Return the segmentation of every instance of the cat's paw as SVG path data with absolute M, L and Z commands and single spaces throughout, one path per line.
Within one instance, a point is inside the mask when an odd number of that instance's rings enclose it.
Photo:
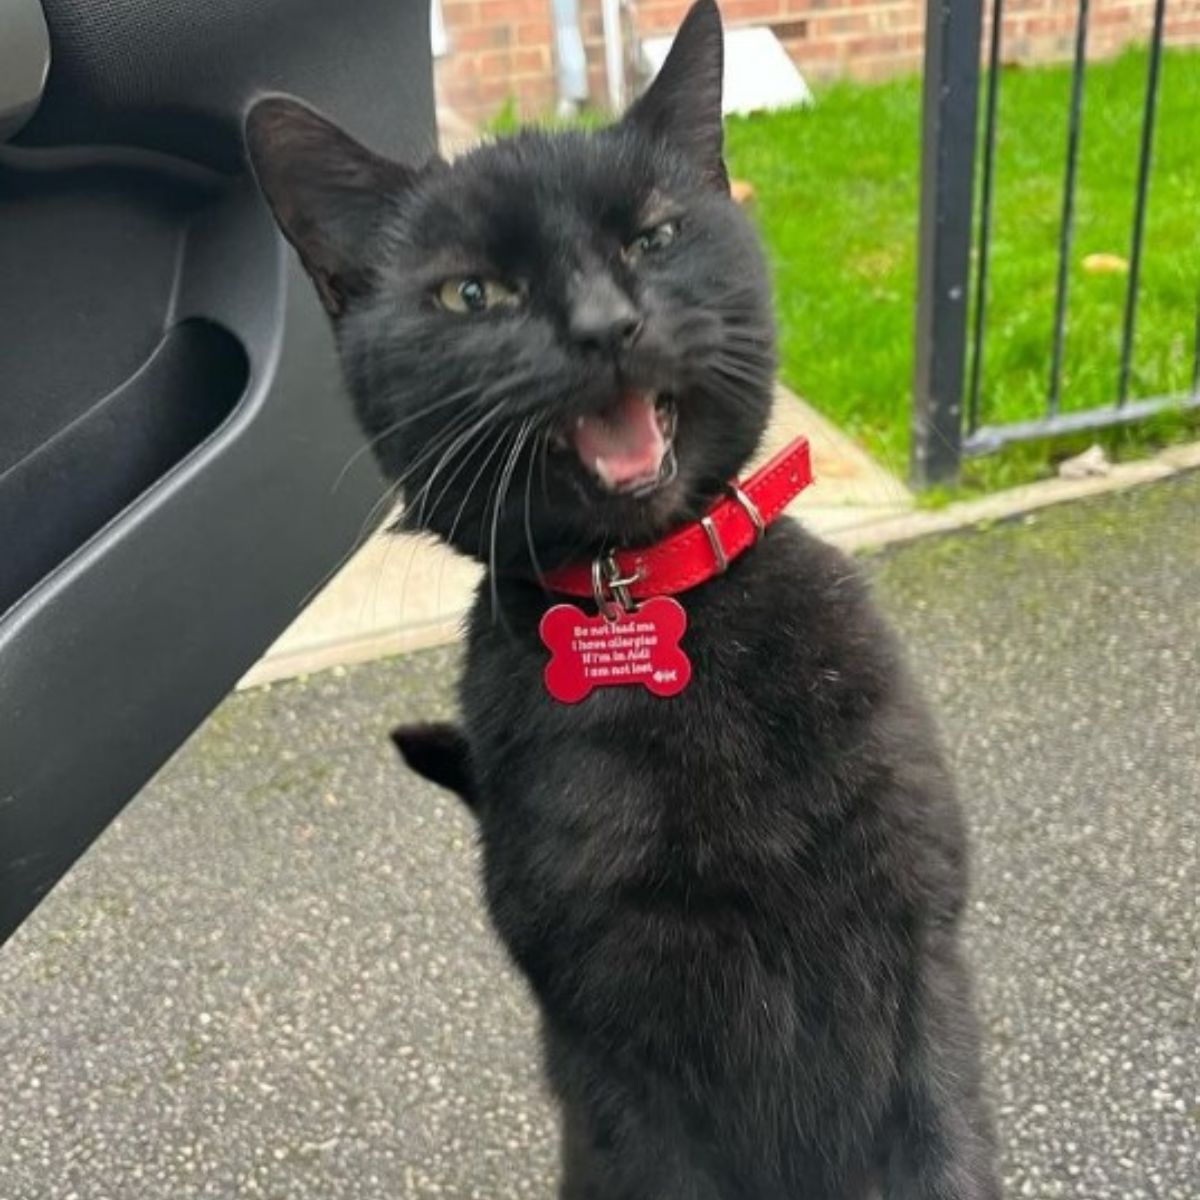
M 472 808 L 475 804 L 475 790 L 471 767 L 470 750 L 465 738 L 457 726 L 443 722 L 399 726 L 391 731 L 390 737 L 408 766 L 426 779 L 457 794 Z

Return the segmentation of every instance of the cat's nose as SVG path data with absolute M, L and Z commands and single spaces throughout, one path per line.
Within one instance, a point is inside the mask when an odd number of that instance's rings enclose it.
M 568 320 L 570 336 L 582 349 L 615 353 L 627 348 L 635 342 L 643 327 L 643 320 L 631 301 L 614 281 L 601 276 L 578 281 L 572 292 L 569 305 Z

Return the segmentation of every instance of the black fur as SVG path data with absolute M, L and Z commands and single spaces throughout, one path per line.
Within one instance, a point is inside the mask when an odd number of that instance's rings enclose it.
M 476 803 L 476 790 L 471 768 L 469 747 L 458 727 L 447 723 L 434 723 L 396 727 L 391 734 L 391 739 L 410 768 L 441 787 L 456 793 L 473 809 Z
M 692 8 L 660 79 L 622 122 L 600 133 L 524 134 L 446 164 L 393 174 L 309 110 L 277 98 L 252 111 L 247 136 L 263 188 L 330 305 L 359 412 L 406 503 L 406 524 L 431 529 L 490 567 L 470 620 L 461 735 L 446 725 L 396 731 L 397 744 L 417 771 L 464 794 L 480 818 L 492 919 L 543 1008 L 547 1069 L 564 1113 L 563 1197 L 597 1200 L 995 1200 L 991 1135 L 979 1092 L 977 1035 L 956 933 L 967 883 L 960 812 L 927 715 L 853 565 L 785 519 L 721 577 L 684 595 L 693 682 L 669 701 L 629 687 L 600 690 L 578 706 L 559 706 L 544 693 L 538 623 L 551 599 L 537 581 L 542 567 L 650 539 L 698 514 L 752 453 L 766 422 L 774 360 L 766 278 L 751 230 L 729 198 L 719 146 L 720 20 L 711 0 Z M 555 436 L 632 385 L 671 393 L 678 409 L 678 477 L 644 498 L 607 493 Z M 439 310 L 431 297 L 443 279 L 465 274 L 501 278 L 522 296 L 517 307 L 465 316 Z M 636 312 L 640 336 L 604 346 L 578 336 L 580 311 Z M 631 262 L 620 250 L 665 212 L 679 219 L 678 238 L 659 253 Z

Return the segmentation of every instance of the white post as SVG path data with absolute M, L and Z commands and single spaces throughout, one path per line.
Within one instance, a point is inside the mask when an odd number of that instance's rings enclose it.
M 617 112 L 623 107 L 625 88 L 623 43 L 621 23 L 620 0 L 601 0 L 601 6 L 605 52 L 605 60 L 609 102 L 612 109 Z

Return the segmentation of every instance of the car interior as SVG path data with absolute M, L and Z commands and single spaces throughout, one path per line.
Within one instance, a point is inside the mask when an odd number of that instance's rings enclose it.
M 383 489 L 342 392 L 331 333 L 314 291 L 275 228 L 245 159 L 241 125 L 247 105 L 264 92 L 290 92 L 319 107 L 382 153 L 421 160 L 436 144 L 427 0 L 208 0 L 0 0 L 0 465 L 0 942 L 5 939 L 83 851 L 231 688 L 352 548 Z

